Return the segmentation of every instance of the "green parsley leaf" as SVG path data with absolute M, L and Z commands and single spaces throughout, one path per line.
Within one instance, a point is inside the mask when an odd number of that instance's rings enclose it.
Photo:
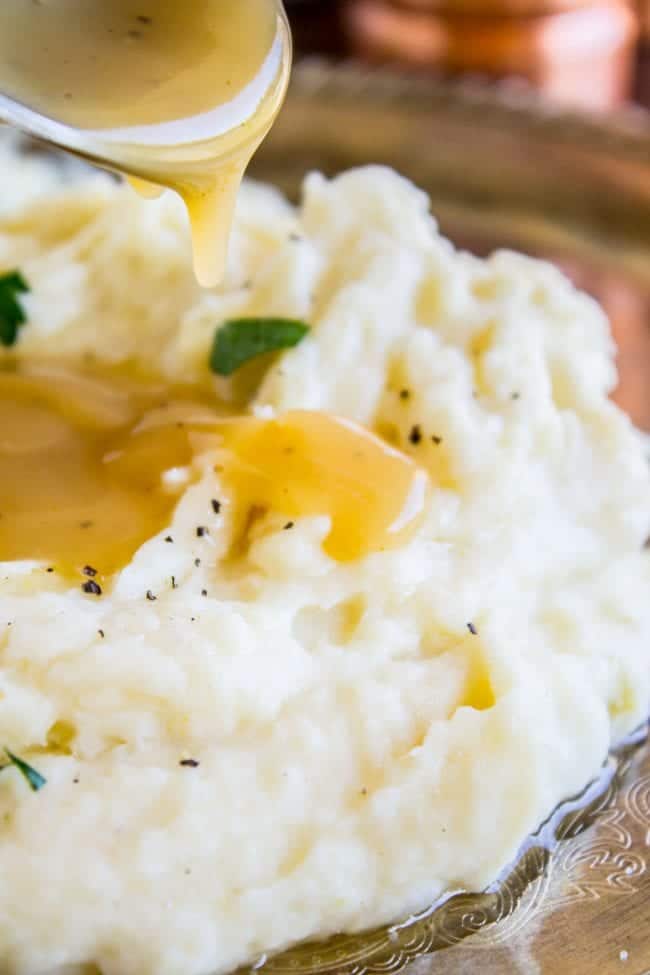
M 18 294 L 29 292 L 30 288 L 20 272 L 15 270 L 0 276 L 0 345 L 11 346 L 15 343 L 19 328 L 26 320 L 25 312 L 18 298 Z
M 284 318 L 241 318 L 227 321 L 216 330 L 210 360 L 211 370 L 220 376 L 229 376 L 250 360 L 266 353 L 296 346 L 309 331 L 309 326 L 303 322 Z
M 10 762 L 24 777 L 32 790 L 36 792 L 46 785 L 47 780 L 31 766 L 5 748 L 4 750 Z M 9 765 L 0 766 L 0 772 L 9 767 Z

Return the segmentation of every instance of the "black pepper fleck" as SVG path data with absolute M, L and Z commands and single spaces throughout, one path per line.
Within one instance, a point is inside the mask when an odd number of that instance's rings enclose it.
M 157 596 L 155 596 L 151 590 L 147 590 L 146 595 L 146 599 L 149 601 L 155 601 L 157 600 Z
M 197 768 L 201 764 L 197 760 L 193 759 L 185 759 L 180 761 L 180 766 L 190 768 Z
M 439 445 L 443 442 L 443 438 L 439 436 L 435 435 L 431 436 L 431 440 L 435 445 Z
M 152 22 L 152 18 L 149 16 L 143 15 L 139 15 L 135 17 L 138 22 L 149 26 Z
M 176 579 L 174 575 L 172 575 L 171 578 L 171 583 L 172 589 L 178 589 Z
M 201 563 L 201 559 L 199 558 L 195 558 L 194 563 L 195 567 L 200 567 Z
M 94 578 L 97 574 L 97 570 L 93 567 L 87 564 L 82 570 L 83 574 L 89 577 Z
M 54 572 L 54 568 L 52 567 L 48 567 L 46 570 L 47 573 L 52 573 Z
M 80 528 L 85 529 L 92 527 L 93 523 L 91 520 L 86 520 L 81 522 L 80 523 Z
M 420 425 L 416 424 L 412 428 L 409 435 L 409 440 L 412 445 L 417 445 L 421 442 L 422 438 L 422 433 Z
M 168 535 L 168 536 L 165 537 L 164 541 L 169 544 L 171 544 L 174 542 L 173 537 Z
M 212 499 L 211 504 L 213 510 L 215 514 L 219 514 L 221 510 L 221 502 L 216 499 Z
M 466 624 L 469 631 L 472 635 L 478 635 L 478 632 L 473 622 L 470 622 Z
M 295 524 L 293 521 L 289 521 L 284 525 L 284 529 L 282 530 L 290 530 L 294 528 Z
M 409 389 L 404 388 L 400 391 L 399 395 L 400 399 L 405 401 L 409 399 L 411 395 L 411 393 Z
M 201 596 L 203 597 L 207 597 L 208 593 L 206 589 L 202 589 L 201 592 Z
M 520 399 L 521 394 L 518 392 L 513 392 L 511 395 L 511 399 L 513 400 L 517 400 Z
M 83 591 L 87 594 L 98 596 L 102 596 L 102 589 L 96 581 L 92 580 L 88 580 L 87 582 L 83 583 L 81 587 Z
M 196 529 L 196 533 L 197 537 L 201 538 L 209 534 L 207 527 L 203 526 L 198 526 Z
M 104 639 L 105 637 L 105 633 L 103 629 L 98 629 L 98 631 L 97 631 L 100 637 L 100 638 Z
M 76 777 L 73 780 L 73 784 L 78 784 L 80 780 L 78 779 L 80 778 Z

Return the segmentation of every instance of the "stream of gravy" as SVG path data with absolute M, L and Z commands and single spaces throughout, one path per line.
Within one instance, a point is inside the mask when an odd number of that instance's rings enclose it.
M 155 195 L 157 186 L 176 190 L 186 203 L 193 234 L 196 273 L 201 285 L 212 286 L 220 281 L 237 190 L 251 156 L 268 131 L 283 101 L 290 69 L 292 43 L 280 0 L 56 0 L 2 0 L 0 7 L 0 91 L 47 118 L 81 131 L 87 155 L 133 177 L 133 185 L 147 196 Z
M 190 471 L 197 455 L 211 447 L 221 456 L 219 477 L 226 489 L 233 558 L 244 553 L 251 528 L 270 512 L 288 520 L 308 515 L 329 515 L 332 524 L 323 548 L 341 562 L 404 543 L 422 516 L 428 479 L 411 460 L 360 427 L 333 416 L 295 411 L 274 420 L 230 416 L 195 392 L 85 375 L 56 368 L 5 364 L 0 373 L 0 561 L 36 560 L 61 573 L 105 580 L 128 563 L 137 549 L 169 524 L 183 486 L 170 472 Z M 68 129 L 60 135 L 60 143 L 126 174 L 140 194 L 154 197 L 163 186 L 179 192 L 186 204 L 192 229 L 197 277 L 203 285 L 214 285 L 221 277 L 237 190 L 250 157 L 270 127 L 284 97 L 290 66 L 290 38 L 281 0 L 2 0 L 0 7 L 0 92 L 42 117 Z M 223 517 L 211 527 L 223 531 Z
M 195 457 L 213 449 L 225 497 L 218 499 L 220 512 L 206 511 L 200 527 L 212 535 L 229 529 L 235 556 L 245 550 L 247 532 L 259 518 L 276 512 L 289 526 L 292 519 L 310 515 L 329 515 L 332 524 L 322 546 L 335 560 L 346 561 L 406 543 L 422 519 L 428 483 L 426 475 L 410 459 L 358 425 L 326 414 L 297 410 L 271 420 L 232 415 L 187 390 L 112 378 L 99 378 L 49 366 L 15 365 L 0 370 L 0 561 L 35 560 L 67 576 L 82 579 L 87 566 L 102 580 L 128 564 L 139 546 L 168 526 L 186 480 L 168 476 L 173 471 L 190 470 Z

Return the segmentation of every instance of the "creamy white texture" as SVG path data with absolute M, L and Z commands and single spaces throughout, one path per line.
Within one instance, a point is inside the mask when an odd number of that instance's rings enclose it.
M 301 209 L 294 210 L 271 190 L 248 184 L 240 198 L 227 278 L 221 291 L 203 293 L 193 280 L 185 216 L 173 198 L 148 203 L 103 180 L 23 203 L 0 221 L 0 266 L 19 266 L 33 287 L 17 355 L 82 363 L 89 354 L 106 366 L 128 361 L 169 379 L 209 385 L 208 352 L 215 324 L 233 315 L 273 314 L 304 318 L 313 324 L 313 335 L 277 361 L 263 380 L 253 406 L 263 416 L 290 408 L 325 409 L 356 419 L 398 442 L 429 471 L 435 488 L 424 527 L 407 547 L 340 566 L 321 552 L 327 519 L 303 519 L 287 532 L 280 512 L 257 523 L 250 551 L 235 566 L 220 563 L 229 535 L 229 498 L 205 456 L 202 479 L 187 490 L 168 529 L 143 546 L 103 599 L 90 599 L 38 566 L 0 564 L 0 741 L 35 764 L 49 783 L 34 795 L 14 769 L 0 774 L 0 968 L 7 975 L 38 975 L 66 964 L 96 962 L 106 975 L 201 975 L 229 969 L 302 938 L 375 925 L 425 907 L 448 887 L 478 889 L 490 882 L 558 801 L 582 788 L 596 773 L 611 743 L 645 719 L 650 697 L 650 558 L 641 548 L 650 530 L 650 482 L 640 436 L 607 397 L 616 379 L 609 327 L 598 306 L 547 264 L 502 251 L 485 261 L 457 252 L 437 232 L 424 195 L 390 171 L 370 167 L 328 181 L 309 176 Z M 496 703 L 483 711 L 463 705 L 475 668 L 485 667 Z M 70 756 L 42 752 L 54 724 L 65 721 L 77 731 Z M 9 196 L 20 165 L 3 156 L 0 195 Z M 224 503 L 220 516 L 209 513 L 214 496 Z M 197 538 L 195 525 L 208 523 L 210 536 Z M 220 391 L 240 395 L 235 381 Z

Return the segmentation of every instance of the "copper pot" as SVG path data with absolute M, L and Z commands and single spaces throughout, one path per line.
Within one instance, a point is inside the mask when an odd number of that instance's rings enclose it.
M 646 41 L 650 40 L 650 0 L 638 0 L 638 5 L 641 22 L 641 27 L 642 35 Z
M 635 42 L 638 35 L 637 16 L 625 0 L 459 0 L 347 0 L 343 14 L 345 31 L 355 54 L 374 62 L 395 62 L 422 69 L 437 69 L 450 74 L 472 73 L 500 78 L 513 76 L 523 78 L 559 101 L 593 109 L 609 108 L 627 96 L 631 83 Z
M 388 5 L 406 10 L 439 14 L 462 13 L 484 16 L 510 17 L 546 14 L 590 5 L 591 0 L 390 0 Z

